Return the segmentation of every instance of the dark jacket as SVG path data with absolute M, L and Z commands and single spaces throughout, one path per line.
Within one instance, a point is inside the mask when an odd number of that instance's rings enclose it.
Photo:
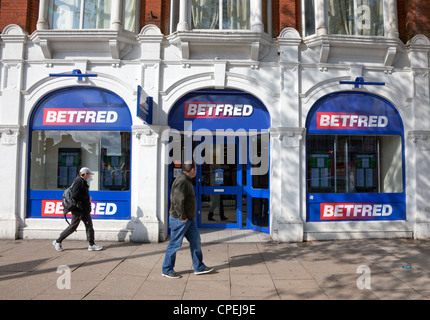
M 170 208 L 169 212 L 172 217 L 179 218 L 183 220 L 187 219 L 191 219 L 195 218 L 197 205 L 196 198 L 194 190 L 193 185 L 190 179 L 183 171 L 180 176 L 175 179 L 173 183 L 171 188 L 170 201 Z
M 73 181 L 71 190 L 72 192 L 72 198 L 76 201 L 76 205 L 81 212 L 87 213 L 91 212 L 91 206 L 89 194 L 89 186 L 86 180 L 79 176 L 77 176 L 74 181 Z

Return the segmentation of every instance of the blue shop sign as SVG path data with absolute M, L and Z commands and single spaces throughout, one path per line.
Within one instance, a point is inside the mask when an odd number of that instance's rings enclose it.
M 124 101 L 120 97 L 113 93 L 104 89 L 88 87 L 73 87 L 59 90 L 43 98 L 33 115 L 32 122 L 32 130 L 130 130 L 131 122 L 131 117 L 127 106 Z
M 399 115 L 396 109 L 392 105 L 382 98 L 375 95 L 362 92 L 343 92 L 339 93 L 330 94 L 317 101 L 309 113 L 306 124 L 307 132 L 318 134 L 383 134 L 387 135 L 392 134 L 398 134 L 403 135 L 403 126 Z
M 257 129 L 255 130 L 268 129 L 270 126 L 270 116 L 267 110 L 261 101 L 255 97 L 242 91 L 230 90 L 200 90 L 188 94 L 181 98 L 175 105 L 172 111 L 169 113 L 168 122 L 171 127 L 179 131 L 191 131 L 199 129 L 206 129 L 210 131 L 215 131 L 218 129 L 229 129 L 236 130 L 241 129 L 248 130 Z

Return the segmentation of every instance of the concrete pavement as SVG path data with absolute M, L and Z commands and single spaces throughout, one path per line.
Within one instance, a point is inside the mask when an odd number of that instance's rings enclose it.
M 156 244 L 143 244 L 124 242 L 97 242 L 105 248 L 98 252 L 88 252 L 86 241 L 64 240 L 62 253 L 55 251 L 50 240 L 0 240 L 0 299 L 81 299 L 100 300 L 104 299 L 147 300 L 155 299 L 192 300 L 202 299 L 211 300 L 249 300 L 317 299 L 328 300 L 351 299 L 355 300 L 370 299 L 419 299 L 428 300 L 430 296 L 430 240 L 392 239 L 347 240 L 278 244 L 261 238 L 256 242 L 226 241 L 218 238 L 202 244 L 205 264 L 214 267 L 214 273 L 198 276 L 193 274 L 188 242 L 184 243 L 177 255 L 176 270 L 183 277 L 179 279 L 168 279 L 161 276 L 161 267 L 167 242 Z

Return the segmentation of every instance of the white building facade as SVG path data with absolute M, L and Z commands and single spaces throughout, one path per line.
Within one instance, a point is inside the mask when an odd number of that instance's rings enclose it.
M 168 235 L 169 187 L 179 172 L 181 163 L 191 157 L 199 164 L 195 187 L 198 204 L 197 222 L 200 228 L 250 229 L 267 233 L 276 241 L 289 242 L 330 239 L 407 237 L 427 239 L 430 235 L 430 175 L 425 171 L 430 155 L 430 129 L 429 38 L 419 34 L 406 44 L 398 39 L 396 0 L 350 1 L 355 13 L 353 21 L 342 20 L 334 1 L 302 1 L 303 30 L 285 28 L 275 39 L 271 35 L 271 16 L 263 17 L 263 12 L 271 12 L 271 1 L 251 0 L 239 11 L 215 6 L 219 14 L 209 22 L 204 16 L 214 14 L 183 0 L 172 2 L 170 35 L 165 35 L 154 25 L 138 26 L 139 2 L 111 0 L 107 17 L 98 17 L 96 23 L 85 15 L 74 14 L 72 5 L 64 7 L 56 6 L 56 1 L 40 1 L 38 29 L 29 36 L 17 25 L 9 25 L 2 31 L 0 41 L 0 158 L 2 170 L 0 212 L 0 238 L 55 239 L 66 226 L 61 207 L 62 192 L 76 175 L 79 167 L 86 166 L 95 172 L 90 184 L 96 240 L 151 242 L 164 241 Z M 84 229 L 80 229 L 69 238 L 85 239 Z

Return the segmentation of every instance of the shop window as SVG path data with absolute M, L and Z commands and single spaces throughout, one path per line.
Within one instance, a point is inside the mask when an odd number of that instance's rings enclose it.
M 328 0 L 328 32 L 331 34 L 361 35 L 378 36 L 384 36 L 384 27 L 383 0 Z
M 85 166 L 95 172 L 90 183 L 90 191 L 125 191 L 130 189 L 130 155 L 131 133 L 127 131 L 84 131 L 80 130 L 68 131 L 44 130 L 32 130 L 31 153 L 30 190 L 59 190 L 68 187 L 78 174 L 80 167 Z
M 403 193 L 403 171 L 402 140 L 400 135 L 322 135 L 310 134 L 307 138 L 307 185 L 309 193 Z
M 111 22 L 112 0 L 50 0 L 48 12 L 50 25 L 52 29 L 110 29 Z M 122 21 L 125 29 L 136 33 L 137 1 L 128 0 L 123 2 L 123 17 Z

